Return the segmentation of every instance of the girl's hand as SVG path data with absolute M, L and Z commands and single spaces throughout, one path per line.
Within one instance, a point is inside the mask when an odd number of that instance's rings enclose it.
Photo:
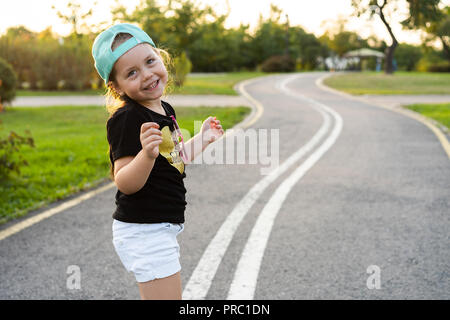
M 141 129 L 140 139 L 142 147 L 145 153 L 149 158 L 153 160 L 157 158 L 159 154 L 159 144 L 161 144 L 163 140 L 161 131 L 158 129 L 159 125 L 154 122 L 147 122 L 142 124 Z
M 208 117 L 203 123 L 201 128 L 202 140 L 208 144 L 213 142 L 218 139 L 224 134 L 224 130 L 223 130 L 221 125 L 220 124 L 220 120 L 217 120 L 216 117 Z

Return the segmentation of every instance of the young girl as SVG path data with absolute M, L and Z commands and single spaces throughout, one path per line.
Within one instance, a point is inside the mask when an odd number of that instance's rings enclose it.
M 98 35 L 94 42 L 92 50 L 96 69 L 107 85 L 108 90 L 107 97 L 116 99 L 116 103 L 110 99 L 106 104 L 111 116 L 107 122 L 107 137 L 110 148 L 111 173 L 117 187 L 116 200 L 116 209 L 113 215 L 113 244 L 118 255 L 127 270 L 133 272 L 136 278 L 142 299 L 181 299 L 182 292 L 180 275 L 179 248 L 176 237 L 184 228 L 185 195 L 186 191 L 183 181 L 185 177 L 185 164 L 190 162 L 212 142 L 219 138 L 224 133 L 219 120 L 209 116 L 203 123 L 200 132 L 183 145 L 182 138 L 177 135 L 176 113 L 171 105 L 161 99 L 170 78 L 163 59 L 169 57 L 166 51 L 156 48 L 151 38 L 141 29 L 133 25 L 124 23 L 112 26 Z

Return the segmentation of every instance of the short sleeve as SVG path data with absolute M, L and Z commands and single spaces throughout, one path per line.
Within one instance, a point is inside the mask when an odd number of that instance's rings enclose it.
M 142 124 L 147 121 L 138 115 L 138 113 L 128 110 L 114 115 L 107 121 L 107 137 L 110 148 L 110 156 L 113 162 L 118 159 L 127 156 L 136 156 L 142 148 L 140 140 L 140 129 Z

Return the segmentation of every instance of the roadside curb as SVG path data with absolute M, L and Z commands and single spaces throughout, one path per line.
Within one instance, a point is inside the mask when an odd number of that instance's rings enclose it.
M 250 106 L 252 111 L 244 120 L 234 126 L 232 129 L 236 129 L 240 128 L 244 129 L 249 127 L 257 121 L 262 115 L 264 111 L 262 104 L 249 95 L 247 91 L 245 90 L 245 86 L 257 81 L 258 81 L 262 78 L 269 77 L 270 75 L 264 76 L 245 80 L 238 83 L 234 85 L 233 89 L 250 102 Z
M 365 103 L 366 104 L 377 107 L 392 111 L 403 115 L 413 119 L 420 122 L 428 127 L 436 136 L 441 144 L 449 159 L 450 159 L 450 144 L 446 136 L 446 129 L 442 130 L 439 123 L 422 115 L 421 114 L 403 107 L 393 107 L 389 106 L 379 103 L 375 103 L 359 97 L 351 95 L 347 93 L 334 89 L 323 84 L 323 81 L 327 78 L 332 76 L 335 74 L 328 74 L 316 80 L 316 84 L 320 89 L 339 95 L 346 97 L 346 98 Z

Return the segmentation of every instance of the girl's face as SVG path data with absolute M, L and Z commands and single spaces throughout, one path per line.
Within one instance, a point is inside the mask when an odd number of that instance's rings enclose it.
M 115 82 L 113 82 L 113 86 L 120 95 L 126 94 L 134 100 L 145 106 L 160 106 L 160 98 L 163 93 L 168 80 L 168 73 L 161 58 L 149 44 L 145 43 L 141 43 L 131 49 L 121 56 L 116 62 L 114 66 L 115 74 Z

